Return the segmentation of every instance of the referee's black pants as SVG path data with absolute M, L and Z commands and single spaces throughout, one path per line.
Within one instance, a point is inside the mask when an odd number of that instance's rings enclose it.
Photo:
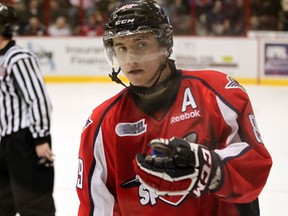
M 0 216 L 14 216 L 18 212 L 22 216 L 55 216 L 55 208 L 54 201 L 52 196 L 54 183 L 54 168 L 52 167 L 39 166 L 37 163 L 39 159 L 36 154 L 35 147 L 31 133 L 28 128 L 12 134 L 1 138 L 0 145 Z

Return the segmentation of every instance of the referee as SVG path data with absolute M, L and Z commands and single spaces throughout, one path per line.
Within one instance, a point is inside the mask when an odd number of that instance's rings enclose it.
M 37 61 L 36 56 L 29 51 L 18 46 L 12 37 L 17 20 L 16 15 L 12 7 L 0 3 L 0 216 L 15 216 L 16 212 L 23 216 L 55 216 L 55 207 L 53 197 L 54 174 L 53 159 L 53 154 L 51 148 L 50 125 L 51 104 Z

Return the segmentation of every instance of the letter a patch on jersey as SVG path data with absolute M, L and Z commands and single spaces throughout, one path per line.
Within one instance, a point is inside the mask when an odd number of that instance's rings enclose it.
M 192 93 L 191 89 L 190 88 L 186 88 L 183 96 L 183 100 L 182 107 L 181 111 L 184 112 L 185 112 L 187 111 L 187 107 L 191 106 L 192 110 L 193 109 L 197 108 L 197 105 Z

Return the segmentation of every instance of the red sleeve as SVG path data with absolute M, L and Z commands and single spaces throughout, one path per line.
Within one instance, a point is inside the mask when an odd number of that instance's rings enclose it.
M 94 134 L 93 131 L 94 131 L 97 124 L 93 124 L 92 114 L 87 120 L 84 127 L 82 132 L 80 146 L 79 150 L 78 167 L 78 171 L 77 184 L 76 186 L 79 199 L 80 203 L 78 214 L 78 216 L 81 216 L 90 215 L 91 209 L 91 201 L 90 188 L 89 190 L 90 185 L 89 174 L 91 169 L 93 169 L 94 163 L 95 163 L 93 153 Z
M 79 152 L 79 159 L 78 175 L 76 189 L 80 203 L 78 212 L 78 216 L 97 215 L 117 216 L 121 215 L 120 210 L 115 193 L 115 168 L 114 163 L 115 155 L 113 154 L 115 134 L 113 132 L 115 128 L 114 122 L 117 115 L 117 107 L 125 89 L 113 97 L 104 102 L 96 108 L 93 111 L 86 122 L 82 131 Z
M 262 190 L 267 180 L 272 164 L 272 160 L 270 155 L 264 145 L 258 128 L 256 122 L 256 120 L 250 100 L 244 88 L 235 80 L 231 77 L 225 74 L 213 71 L 209 71 L 201 75 L 209 86 L 214 92 L 216 96 L 216 103 L 221 112 L 221 116 L 229 127 L 229 132 L 225 131 L 221 131 L 225 136 L 224 141 L 225 139 L 224 147 L 215 150 L 222 160 L 224 176 L 221 183 L 221 187 L 213 193 L 220 198 L 228 202 L 241 203 L 247 203 L 256 199 Z
M 94 110 L 87 120 L 82 132 L 78 158 L 79 162 L 77 183 L 76 188 L 80 203 L 78 212 L 78 216 L 97 215 L 117 215 L 118 208 L 114 198 L 107 186 L 109 167 L 108 168 L 103 141 L 102 131 L 103 127 L 103 118 L 105 118 L 105 114 L 107 109 L 105 105 L 102 105 Z

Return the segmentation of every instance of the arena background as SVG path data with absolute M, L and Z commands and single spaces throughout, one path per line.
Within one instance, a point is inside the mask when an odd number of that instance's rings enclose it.
M 176 59 L 178 68 L 194 70 L 203 69 L 210 69 L 222 71 L 236 78 L 246 89 L 252 101 L 258 125 L 265 143 L 273 158 L 273 166 L 266 186 L 260 196 L 261 216 L 286 216 L 288 211 L 287 201 L 288 187 L 286 183 L 288 179 L 286 164 L 288 164 L 287 130 L 288 114 L 288 33 L 288 0 L 169 0 L 165 1 L 161 0 L 157 3 L 162 5 L 170 17 L 174 27 L 175 43 L 172 58 Z M 124 87 L 111 82 L 108 77 L 111 69 L 107 63 L 103 54 L 102 37 L 104 24 L 112 10 L 123 1 L 118 0 L 7 0 L 2 2 L 9 3 L 15 7 L 19 15 L 19 27 L 15 36 L 18 44 L 30 49 L 38 56 L 40 65 L 53 103 L 52 128 L 53 149 L 55 154 L 55 187 L 54 194 L 57 210 L 57 216 L 76 216 L 79 202 L 75 190 L 77 175 L 78 150 L 82 128 L 92 109 Z

